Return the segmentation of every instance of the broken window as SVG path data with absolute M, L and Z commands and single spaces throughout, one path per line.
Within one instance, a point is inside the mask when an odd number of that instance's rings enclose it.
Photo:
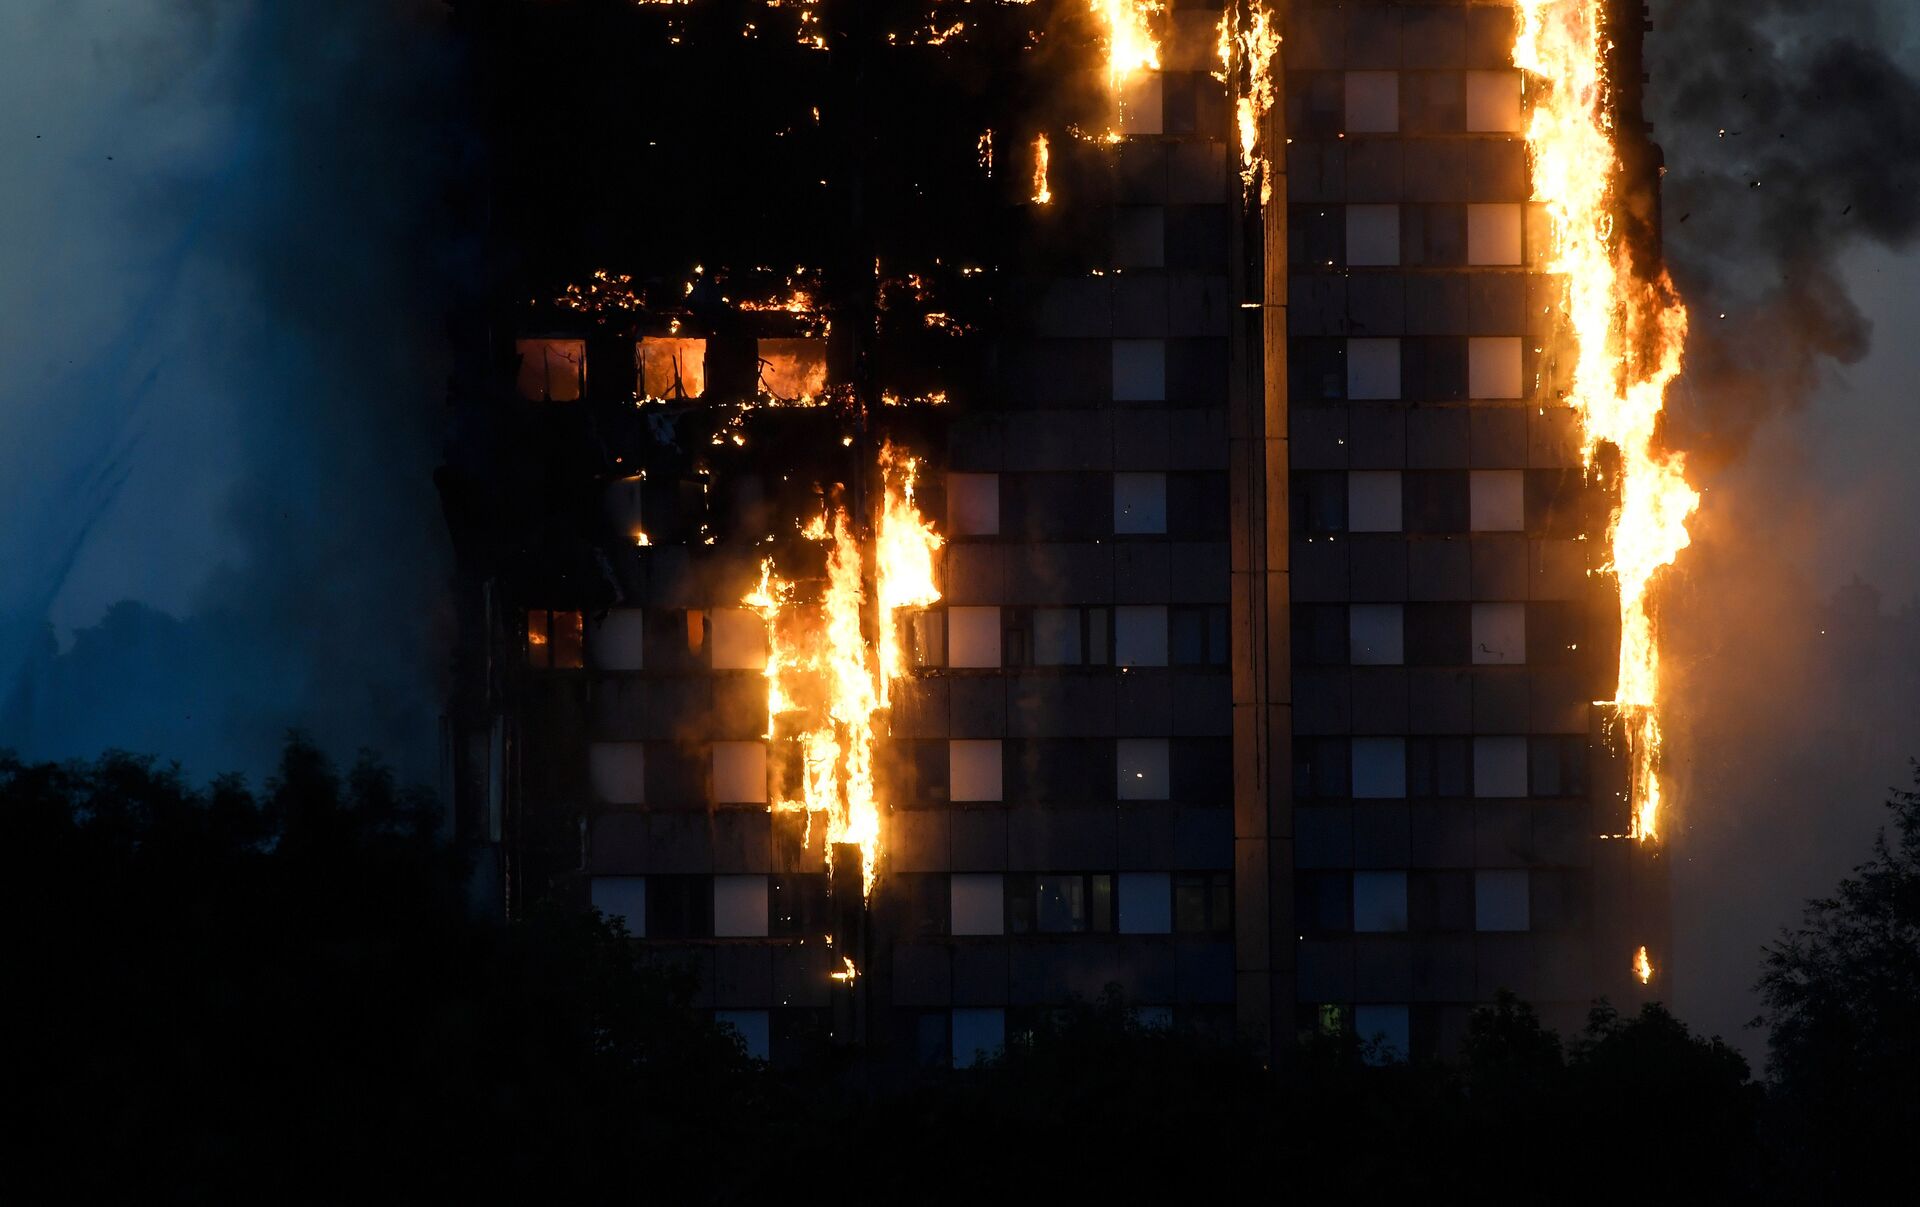
M 586 343 L 582 339 L 531 338 L 515 340 L 515 348 L 519 359 L 516 385 L 520 397 L 529 401 L 549 401 L 562 402 L 579 400 L 586 388 Z
M 763 338 L 758 341 L 758 389 L 760 393 L 782 401 L 811 401 L 822 396 L 827 385 L 826 341 L 801 338 Z
M 538 669 L 577 669 L 583 666 L 584 643 L 582 614 L 578 611 L 555 611 L 534 609 L 527 612 L 527 652 L 529 665 Z
M 706 339 L 683 337 L 647 337 L 636 344 L 636 365 L 642 396 L 651 399 L 700 398 L 705 392 Z

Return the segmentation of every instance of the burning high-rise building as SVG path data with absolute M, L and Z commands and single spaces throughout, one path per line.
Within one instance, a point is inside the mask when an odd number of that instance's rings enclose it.
M 1588 1 L 1185 5 L 1136 0 L 467 1 L 455 6 L 489 85 L 491 309 L 458 318 L 465 349 L 441 486 L 463 567 L 464 635 L 448 722 L 450 780 L 463 834 L 489 852 L 481 875 L 504 910 L 558 898 L 619 916 L 649 953 L 693 966 L 704 1001 L 776 1062 L 847 1044 L 884 1059 L 971 1062 L 1046 1008 L 1117 985 L 1146 1017 L 1282 1043 L 1304 1028 L 1352 1027 L 1403 1054 L 1448 1050 L 1473 1006 L 1511 988 L 1566 1026 L 1602 993 L 1622 1004 L 1665 973 L 1658 668 L 1647 585 L 1681 548 L 1694 498 L 1654 430 L 1684 320 L 1658 268 L 1657 156 L 1638 118 L 1640 10 Z

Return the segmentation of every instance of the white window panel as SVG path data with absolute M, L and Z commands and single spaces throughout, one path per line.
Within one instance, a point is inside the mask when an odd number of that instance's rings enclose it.
M 1118 401 L 1163 401 L 1165 397 L 1165 345 L 1162 339 L 1116 339 L 1111 342 L 1113 400 Z
M 1402 530 L 1402 479 L 1400 471 L 1355 471 L 1348 474 L 1348 531 L 1353 532 L 1397 532 Z
M 703 395 L 707 340 L 699 337 L 647 337 L 636 344 L 636 358 L 643 397 L 655 399 L 699 398 Z
M 1406 931 L 1408 927 L 1407 878 L 1405 871 L 1356 871 L 1353 875 L 1353 890 L 1354 931 L 1370 933 L 1393 933 Z
M 955 873 L 950 878 L 950 928 L 953 935 L 999 935 L 1004 933 L 1004 906 L 1005 900 L 1003 878 L 1000 873 Z
M 949 473 L 947 477 L 949 534 L 957 536 L 970 535 L 996 535 L 999 531 L 999 475 L 994 473 Z
M 1396 604 L 1355 604 L 1349 608 L 1350 660 L 1354 665 L 1400 665 L 1404 663 L 1403 644 L 1403 607 Z
M 1171 881 L 1169 873 L 1121 873 L 1118 877 L 1118 930 L 1124 934 L 1157 934 L 1170 933 L 1172 929 Z
M 617 671 L 644 669 L 645 613 L 639 609 L 612 609 L 604 616 L 590 621 L 588 633 L 588 650 L 593 664 L 597 669 Z
M 1466 72 L 1466 129 L 1475 132 L 1519 132 L 1522 127 L 1522 85 L 1520 72 L 1515 69 Z
M 1039 608 L 1033 612 L 1034 663 L 1041 666 L 1079 665 L 1083 661 L 1082 640 L 1082 614 L 1079 608 Z
M 1476 930 L 1502 932 L 1525 931 L 1530 928 L 1529 877 L 1526 870 L 1480 870 L 1475 873 Z
M 1517 399 L 1523 396 L 1522 355 L 1522 340 L 1517 337 L 1473 337 L 1468 340 L 1469 363 L 1469 396 L 1476 399 Z
M 1471 620 L 1473 649 L 1472 662 L 1479 665 L 1508 665 L 1525 663 L 1526 649 L 1526 620 L 1525 605 L 1520 603 L 1477 603 L 1472 606 Z
M 1354 1012 L 1355 1033 L 1362 1043 L 1368 1045 L 1368 1062 L 1374 1064 L 1387 1064 L 1407 1061 L 1410 1051 L 1410 1011 L 1407 1005 L 1357 1005 Z
M 1001 665 L 1001 633 L 1000 610 L 996 607 L 950 607 L 947 611 L 948 643 L 948 665 L 957 668 L 993 668 Z
M 1491 204 L 1470 204 L 1467 208 L 1467 245 L 1468 263 L 1474 265 L 1519 265 L 1522 258 L 1522 206 L 1517 203 L 1495 203 Z
M 1114 261 L 1117 267 L 1156 268 L 1164 266 L 1165 224 L 1164 208 L 1157 206 L 1119 206 L 1114 208 Z
M 1115 660 L 1119 666 L 1165 666 L 1168 662 L 1168 614 L 1165 606 L 1123 606 L 1114 608 L 1115 624 Z
M 739 1035 L 748 1056 L 752 1059 L 763 1061 L 770 1059 L 770 1013 L 765 1010 L 723 1010 L 715 1012 L 715 1021 L 722 1026 L 730 1028 Z
M 1002 800 L 1002 745 L 999 739 L 984 740 L 950 740 L 949 745 L 950 773 L 950 800 L 956 802 L 997 801 Z
M 589 745 L 588 752 L 590 786 L 597 800 L 609 804 L 645 804 L 645 748 L 642 742 L 597 742 Z
M 716 875 L 713 880 L 713 907 L 714 933 L 716 937 L 765 937 L 768 932 L 768 878 L 764 875 Z
M 1388 338 L 1350 339 L 1346 341 L 1347 395 L 1351 400 L 1384 400 L 1399 399 L 1401 392 L 1400 340 Z
M 1472 471 L 1470 475 L 1470 528 L 1475 531 L 1521 531 L 1524 526 L 1524 478 L 1521 470 L 1492 470 L 1488 471 Z
M 1350 267 L 1395 266 L 1401 262 L 1400 243 L 1401 220 L 1400 206 L 1391 204 L 1348 205 L 1346 212 L 1346 262 Z
M 713 799 L 716 804 L 765 803 L 767 799 L 765 744 L 758 741 L 722 741 L 713 743 L 712 754 Z
M 1345 73 L 1345 113 L 1344 130 L 1350 133 L 1389 133 L 1398 131 L 1398 74 L 1390 71 L 1350 71 Z
M 646 878 L 642 876 L 603 876 L 592 878 L 590 887 L 591 901 L 594 908 L 611 919 L 619 920 L 624 924 L 628 934 L 634 937 L 646 937 Z
M 715 669 L 764 670 L 767 660 L 767 636 L 765 619 L 747 608 L 715 608 L 710 614 L 712 625 L 712 664 Z
M 1527 743 L 1525 737 L 1475 737 L 1474 742 L 1474 796 L 1485 798 L 1506 798 L 1525 797 L 1528 793 L 1528 774 Z
M 1116 742 L 1116 762 L 1118 797 L 1122 800 L 1166 800 L 1170 795 L 1169 756 L 1169 741 L 1163 738 L 1147 739 L 1121 739 Z
M 1351 745 L 1352 769 L 1352 789 L 1354 797 L 1365 799 L 1390 799 L 1406 797 L 1406 760 L 1404 738 L 1353 738 Z
M 1162 77 L 1158 71 L 1145 70 L 1132 72 L 1121 88 L 1119 97 L 1118 132 L 1124 135 L 1157 135 L 1162 133 Z
M 1004 1009 L 997 1008 L 954 1008 L 951 1020 L 952 1062 L 954 1068 L 967 1068 L 996 1058 L 1004 1052 L 1005 1036 Z
M 1167 531 L 1166 508 L 1166 477 L 1164 473 L 1142 472 L 1122 472 L 1113 474 L 1113 513 L 1114 531 L 1118 534 L 1163 534 Z
M 515 348 L 519 358 L 517 388 L 520 398 L 530 401 L 572 402 L 580 397 L 586 382 L 586 343 L 579 339 L 535 338 L 515 340 Z

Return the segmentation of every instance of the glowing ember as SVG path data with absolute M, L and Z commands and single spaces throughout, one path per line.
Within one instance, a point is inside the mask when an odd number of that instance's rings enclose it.
M 1032 198 L 1035 203 L 1044 205 L 1050 203 L 1052 196 L 1048 181 L 1049 169 L 1049 143 L 1045 134 L 1038 134 L 1035 140 L 1034 147 L 1035 163 L 1033 177 L 1034 192 Z
M 824 591 L 816 608 L 797 605 L 795 584 L 777 577 L 772 559 L 763 562 L 761 582 L 742 602 L 762 615 L 769 633 L 768 681 L 769 738 L 797 742 L 803 757 L 799 785 L 781 784 L 774 809 L 807 811 L 810 837 L 815 815 L 825 818 L 828 857 L 837 843 L 854 843 L 862 849 L 863 888 L 870 893 L 882 834 L 874 776 L 875 741 L 885 727 L 891 680 L 905 671 L 895 609 L 928 605 L 941 598 L 933 579 L 933 555 L 943 541 L 918 511 L 912 498 L 918 463 L 886 446 L 881 450 L 882 499 L 872 525 L 874 641 L 868 641 L 864 624 L 867 564 L 844 508 L 812 519 L 802 536 L 830 542 Z
M 1584 455 L 1590 469 L 1600 444 L 1617 448 L 1619 504 L 1609 526 L 1610 568 L 1619 583 L 1621 631 L 1618 686 L 1613 702 L 1629 757 L 1633 837 L 1655 839 L 1662 795 L 1659 650 L 1648 595 L 1654 575 L 1690 543 L 1685 522 L 1699 504 L 1699 495 L 1685 480 L 1682 456 L 1654 447 L 1666 387 L 1679 373 L 1688 316 L 1664 271 L 1653 281 L 1634 273 L 1627 248 L 1615 236 L 1612 182 L 1620 164 L 1610 134 L 1600 0 L 1518 0 L 1521 23 L 1512 61 L 1534 78 L 1535 102 L 1527 133 L 1535 196 L 1553 220 L 1554 246 L 1548 271 L 1564 276 L 1563 308 L 1577 351 L 1568 399 L 1583 424 Z
M 1654 974 L 1654 970 L 1647 947 L 1643 945 L 1638 948 L 1634 958 L 1634 972 L 1641 985 L 1650 984 Z

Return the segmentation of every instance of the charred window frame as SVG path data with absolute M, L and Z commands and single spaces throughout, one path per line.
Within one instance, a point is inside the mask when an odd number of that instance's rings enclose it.
M 528 609 L 525 645 L 528 665 L 536 669 L 581 669 L 584 665 L 584 628 L 582 612 L 576 610 Z

